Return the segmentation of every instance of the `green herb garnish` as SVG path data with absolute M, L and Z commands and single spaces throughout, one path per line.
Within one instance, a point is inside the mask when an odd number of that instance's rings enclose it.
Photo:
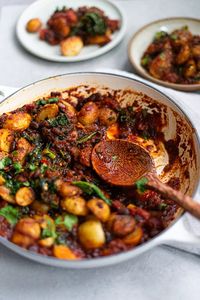
M 113 161 L 117 160 L 118 156 L 117 155 L 113 155 L 115 156 L 112 156 L 112 161 Z
M 146 186 L 148 182 L 148 179 L 145 177 L 142 178 L 136 181 L 135 185 L 136 185 L 138 191 L 142 193 L 144 193 L 146 190 Z
M 19 218 L 19 212 L 18 208 L 16 208 L 10 205 L 8 205 L 0 209 L 0 215 L 4 217 L 11 225 L 15 225 L 17 222 Z
M 41 164 L 40 168 L 40 172 L 43 174 L 47 171 L 48 167 L 44 162 L 43 164 Z
M 30 183 L 28 181 L 22 182 L 20 182 L 14 179 L 7 179 L 5 183 L 6 187 L 9 188 L 9 189 L 11 193 L 12 194 L 16 194 L 16 193 L 20 187 L 26 186 L 30 186 Z
M 47 156 L 52 159 L 55 159 L 56 158 L 56 154 L 53 152 L 48 148 L 47 148 L 43 150 L 43 154 Z
M 51 237 L 56 238 L 57 236 L 57 235 L 54 222 L 50 220 L 47 220 L 47 224 L 46 228 L 43 229 L 42 234 L 42 238 L 46 238 Z
M 172 40 L 177 40 L 178 36 L 175 34 L 171 34 L 170 37 Z
M 112 201 L 104 195 L 104 194 L 95 184 L 83 181 L 75 181 L 72 183 L 82 189 L 84 193 L 89 194 L 87 195 L 95 194 L 101 198 L 103 200 L 109 205 L 113 204 L 112 203 Z
M 48 120 L 49 124 L 53 127 L 62 126 L 69 125 L 69 121 L 67 117 L 64 113 L 59 114 L 56 118 L 55 118 Z
M 12 164 L 12 160 L 8 157 L 4 157 L 4 158 L 0 160 L 0 170 L 4 170 L 3 169 L 11 164 Z
M 87 12 L 81 19 L 77 25 L 72 29 L 71 35 L 77 35 L 81 33 L 92 36 L 99 35 L 104 35 L 106 31 L 107 27 L 107 26 L 103 17 L 101 17 L 98 13 L 92 12 Z
M 163 38 L 168 36 L 168 33 L 164 31 L 159 31 L 161 32 L 157 32 L 154 37 L 154 40 L 157 41 Z
M 58 97 L 52 97 L 54 98 L 45 99 L 47 100 L 43 99 L 40 99 L 37 101 L 36 102 L 37 105 L 40 106 L 48 104 L 56 103 L 60 100 L 59 99 Z
M 22 170 L 22 166 L 19 162 L 15 162 L 13 163 L 13 167 L 15 170 L 15 174 L 16 174 L 20 173 L 23 169 Z
M 77 216 L 69 214 L 67 215 L 63 216 L 65 217 L 60 216 L 55 220 L 55 224 L 58 225 L 64 225 L 67 229 L 67 230 L 71 231 L 74 225 L 78 223 L 78 219 Z
M 165 203 L 160 203 L 159 206 L 160 211 L 161 210 L 165 210 L 166 209 L 168 205 Z
M 144 56 L 141 60 L 141 65 L 144 66 L 148 65 L 149 61 L 150 61 L 150 57 L 148 55 Z
M 82 137 L 77 140 L 77 144 L 83 143 L 87 141 L 93 137 L 93 136 L 97 134 L 97 132 L 94 132 L 88 135 L 86 135 Z

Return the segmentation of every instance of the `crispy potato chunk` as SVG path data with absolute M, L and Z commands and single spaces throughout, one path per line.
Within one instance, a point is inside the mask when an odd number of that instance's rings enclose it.
M 62 197 L 73 197 L 77 195 L 80 195 L 82 191 L 81 190 L 81 189 L 75 186 L 74 186 L 67 182 L 65 182 L 59 179 L 59 180 L 56 181 L 55 184 L 57 188 L 57 190 Z
M 110 215 L 110 209 L 108 205 L 101 199 L 97 198 L 93 198 L 87 202 L 87 206 L 90 210 L 100 221 L 105 222 L 107 221 Z
M 181 48 L 181 49 L 176 58 L 176 62 L 179 66 L 180 65 L 186 62 L 189 58 L 191 54 L 191 52 L 190 48 L 188 44 L 184 44 Z
M 95 36 L 91 36 L 87 38 L 87 43 L 90 45 L 97 45 L 102 46 L 110 42 L 111 40 L 109 36 L 107 35 L 97 35 Z
M 197 69 L 195 61 L 193 59 L 189 59 L 187 62 L 185 67 L 184 68 L 184 77 L 186 78 L 190 78 L 195 76 L 197 71 Z
M 48 205 L 37 200 L 36 200 L 32 202 L 31 206 L 33 209 L 34 210 L 39 213 L 43 213 L 43 214 L 48 212 L 50 208 L 49 205 Z
M 27 206 L 31 204 L 35 199 L 35 195 L 33 190 L 31 189 L 33 188 L 27 187 L 23 187 L 21 188 L 17 191 L 17 192 L 15 196 L 16 202 L 18 205 L 23 206 Z
M 61 100 L 60 103 L 61 103 L 65 106 L 66 110 L 66 114 L 70 117 L 71 117 L 71 118 L 76 116 L 76 111 L 75 109 L 71 104 L 64 100 Z
M 117 123 L 115 123 L 108 127 L 106 134 L 108 139 L 114 139 L 118 138 L 120 131 L 119 132 L 119 127 Z
M 165 73 L 169 72 L 172 65 L 172 54 L 171 50 L 167 49 L 164 51 L 159 55 L 155 57 L 152 61 L 150 65 L 150 67 L 149 71 L 152 76 L 158 79 L 161 79 Z
M 134 231 L 123 238 L 124 243 L 127 245 L 135 246 L 139 244 L 141 240 L 143 235 L 143 231 L 142 231 L 141 227 L 137 227 Z
M 26 29 L 29 33 L 33 33 L 38 32 L 42 25 L 42 24 L 39 18 L 34 18 L 32 19 L 27 22 Z
M 59 109 L 57 104 L 46 104 L 40 111 L 36 117 L 36 121 L 39 122 L 44 121 L 46 119 L 51 119 L 57 116 L 59 112 Z
M 32 151 L 33 147 L 31 145 L 26 139 L 21 137 L 17 142 L 16 147 L 16 151 L 14 156 L 13 154 L 13 160 L 15 161 L 19 161 L 17 162 L 23 163 L 25 158 L 28 153 Z
M 73 252 L 70 248 L 65 245 L 54 245 L 53 252 L 53 253 L 56 258 L 68 260 L 74 260 L 79 258 L 73 253 Z
M 52 237 L 47 237 L 49 238 L 42 239 L 38 241 L 39 245 L 45 247 L 49 248 L 50 247 L 54 244 L 54 240 L 56 240 Z
M 75 56 L 79 54 L 82 49 L 84 45 L 83 42 L 81 38 L 77 36 L 73 36 L 64 40 L 60 43 L 60 47 L 61 53 L 63 56 Z
M 5 201 L 11 203 L 15 203 L 15 201 L 14 196 L 10 194 L 10 191 L 6 186 L 2 185 L 0 187 L 0 198 L 1 198 Z
M 83 198 L 79 196 L 74 196 L 76 197 L 66 197 L 61 203 L 62 208 L 70 213 L 75 214 L 73 215 L 85 216 L 87 215 L 88 211 L 87 207 L 86 202 Z
M 0 151 L 9 152 L 11 147 L 11 144 L 14 138 L 12 131 L 8 129 L 3 129 L 5 128 L 1 129 L 0 130 Z
M 18 245 L 26 248 L 34 244 L 36 240 L 38 240 L 40 237 L 41 230 L 39 224 L 33 219 L 28 217 L 20 220 L 15 227 L 13 235 L 11 239 L 12 242 Z
M 3 176 L 1 174 L 0 177 L 0 186 L 4 184 L 5 182 L 5 180 Z
M 123 237 L 130 233 L 135 229 L 136 223 L 133 217 L 129 215 L 120 215 L 112 214 L 109 219 L 108 222 L 108 227 L 116 236 Z
M 8 116 L 3 126 L 4 128 L 9 129 L 14 131 L 18 131 L 27 129 L 29 126 L 31 121 L 31 117 L 28 113 L 24 112 L 16 112 L 16 113 L 8 115 Z
M 198 58 L 200 58 L 200 45 L 194 45 L 192 48 L 192 53 L 193 57 Z
M 100 123 L 106 126 L 109 126 L 115 123 L 116 123 L 117 119 L 117 115 L 112 109 L 106 108 L 101 108 L 99 111 L 99 119 Z
M 104 245 L 106 239 L 105 238 L 105 234 L 103 230 L 101 222 L 96 220 L 88 220 L 80 225 L 78 231 L 78 236 L 80 241 L 84 248 L 89 249 L 93 249 L 101 247 Z
M 99 110 L 97 106 L 94 102 L 87 102 L 81 109 L 78 115 L 78 121 L 85 126 L 90 125 L 96 122 L 98 118 L 99 112 Z

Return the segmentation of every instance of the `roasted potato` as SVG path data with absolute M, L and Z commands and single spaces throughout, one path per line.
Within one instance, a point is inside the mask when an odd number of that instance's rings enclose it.
M 0 199 L 2 199 L 7 202 L 11 203 L 15 203 L 15 201 L 14 196 L 10 194 L 10 191 L 6 186 L 2 185 L 0 187 Z
M 99 120 L 102 125 L 109 126 L 115 123 L 116 123 L 117 119 L 117 114 L 112 109 L 106 108 L 101 108 L 99 111 Z
M 63 182 L 65 181 L 58 179 L 55 183 L 57 190 L 62 197 L 73 197 L 77 195 L 80 195 L 82 193 L 81 189 L 67 182 Z
M 110 42 L 111 40 L 110 36 L 106 35 L 97 35 L 95 36 L 89 36 L 87 39 L 87 44 L 92 45 L 97 45 L 102 46 Z
M 78 196 L 73 196 L 75 197 L 67 197 L 63 200 L 62 200 L 61 204 L 62 208 L 72 214 L 80 216 L 86 216 L 88 212 L 88 211 L 87 207 L 86 202 L 82 197 Z
M 31 117 L 28 113 L 24 112 L 17 112 L 13 114 L 9 114 L 3 125 L 4 128 L 9 129 L 15 131 L 19 131 L 27 129 L 29 126 L 32 118 Z
M 100 221 L 105 222 L 107 221 L 110 215 L 110 207 L 101 199 L 97 198 L 93 198 L 87 202 L 87 206 L 89 209 Z
M 99 112 L 99 110 L 97 106 L 94 102 L 87 102 L 81 109 L 78 115 L 78 121 L 85 126 L 90 125 L 96 122 L 98 118 Z
M 176 58 L 176 62 L 179 66 L 180 65 L 186 62 L 189 58 L 191 54 L 191 50 L 189 45 L 188 44 L 184 44 L 181 48 L 181 49 Z
M 18 245 L 26 248 L 32 245 L 35 241 L 39 239 L 40 237 L 41 230 L 39 224 L 33 219 L 28 217 L 22 219 L 17 223 L 15 227 L 14 232 L 11 239 L 12 242 Z
M 0 186 L 4 184 L 5 182 L 5 180 L 3 176 L 1 174 L 0 177 Z
M 22 165 L 24 161 L 27 154 L 31 152 L 33 148 L 29 142 L 24 138 L 21 137 L 17 142 L 16 146 L 16 150 L 13 155 L 13 160 L 16 161 L 20 162 Z
M 184 68 L 184 77 L 186 78 L 190 78 L 195 76 L 197 71 L 197 69 L 195 61 L 193 59 L 189 59 L 187 62 L 185 67 Z
M 66 114 L 71 118 L 75 117 L 76 115 L 76 111 L 75 109 L 71 104 L 64 100 L 62 100 L 59 102 L 65 106 L 65 108 Z
M 12 142 L 14 138 L 13 133 L 11 130 L 2 128 L 1 130 L 0 128 L 0 151 L 9 152 L 11 147 Z
M 31 206 L 36 212 L 44 214 L 48 212 L 50 208 L 48 204 L 44 203 L 40 202 L 42 201 L 34 200 L 36 201 L 32 202 Z
M 100 221 L 94 220 L 88 220 L 80 225 L 78 229 L 78 236 L 81 243 L 85 249 L 93 249 L 98 248 L 103 246 L 106 240 L 105 238 L 105 234 Z
M 171 50 L 168 50 L 168 49 L 164 51 L 159 55 L 154 58 L 150 64 L 150 66 L 149 71 L 152 76 L 158 79 L 161 79 L 163 75 L 169 71 L 172 65 L 172 54 Z
M 35 199 L 35 195 L 33 190 L 31 189 L 33 188 L 27 187 L 21 187 L 17 192 L 15 196 L 16 203 L 21 206 L 27 206 L 31 204 Z
M 40 246 L 49 248 L 50 247 L 54 244 L 55 239 L 52 237 L 47 237 L 49 238 L 45 238 L 38 241 L 38 242 Z
M 116 123 L 108 127 L 106 134 L 108 139 L 115 139 L 119 137 L 119 133 L 120 133 L 119 129 L 119 125 Z
M 33 33 L 38 32 L 42 25 L 42 24 L 39 18 L 34 18 L 32 19 L 27 22 L 26 29 L 29 33 Z
M 75 56 L 79 54 L 82 49 L 84 45 L 82 39 L 78 36 L 71 36 L 73 37 L 69 37 L 61 42 L 60 45 L 60 50 L 62 55 L 65 56 Z
M 48 104 L 44 105 L 36 117 L 36 121 L 39 122 L 43 121 L 47 119 L 51 119 L 57 116 L 59 112 L 59 109 L 57 104 Z
M 136 224 L 135 220 L 132 216 L 128 215 L 122 215 L 112 214 L 108 220 L 108 223 L 107 223 L 109 230 L 111 230 L 113 233 L 114 234 L 119 237 L 123 237 L 132 232 L 135 228 Z
M 194 58 L 200 58 L 200 45 L 194 45 L 192 48 L 192 54 Z
M 78 259 L 77 257 L 70 248 L 65 245 L 54 245 L 53 249 L 53 253 L 56 258 L 68 260 L 73 260 Z
M 135 246 L 139 244 L 141 240 L 143 235 L 143 231 L 142 231 L 141 227 L 136 227 L 135 230 L 123 238 L 124 243 L 127 245 Z

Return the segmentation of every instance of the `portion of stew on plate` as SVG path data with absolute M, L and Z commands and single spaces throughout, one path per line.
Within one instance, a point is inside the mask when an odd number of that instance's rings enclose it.
M 117 99 L 115 92 L 104 95 L 91 88 L 89 96 L 79 95 L 75 88 L 62 92 L 52 92 L 48 97 L 44 97 L 32 103 L 0 116 L 0 235 L 19 246 L 37 253 L 62 259 L 76 260 L 106 256 L 129 250 L 149 240 L 166 228 L 173 219 L 177 211 L 178 207 L 173 201 L 162 198 L 160 194 L 146 189 L 144 179 L 139 180 L 134 188 L 127 190 L 123 188 L 110 186 L 101 180 L 93 170 L 90 159 L 93 147 L 101 140 L 118 138 L 141 143 L 149 150 L 154 148 L 161 141 L 165 143 L 161 130 L 162 125 L 158 109 L 153 109 L 151 113 L 143 107 L 136 108 L 128 103 L 122 107 Z M 179 189 L 179 178 L 171 178 L 168 183 L 174 188 Z M 172 142 L 167 149 L 173 152 L 176 147 Z M 113 156 L 113 161 L 118 158 Z
M 200 35 L 193 35 L 189 29 L 187 25 L 170 33 L 163 31 L 157 32 L 152 42 L 148 47 L 143 55 L 141 60 L 141 64 L 153 77 L 167 82 L 179 84 L 200 84 Z
M 67 56 L 75 56 L 79 54 L 82 49 L 85 45 L 94 45 L 103 46 L 109 43 L 112 38 L 112 34 L 120 28 L 120 21 L 118 20 L 111 19 L 106 15 L 104 11 L 96 7 L 88 7 L 84 6 L 77 9 L 68 8 L 64 7 L 61 9 L 57 8 L 47 21 L 46 28 L 42 28 L 42 23 L 39 18 L 35 18 L 28 21 L 26 25 L 26 30 L 30 33 L 39 32 L 39 38 L 44 41 L 51 45 L 60 45 L 60 50 L 62 55 Z

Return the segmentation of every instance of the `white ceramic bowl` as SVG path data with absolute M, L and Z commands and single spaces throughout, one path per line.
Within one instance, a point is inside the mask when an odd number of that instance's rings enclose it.
M 152 41 L 156 32 L 165 31 L 169 33 L 176 29 L 178 29 L 186 25 L 188 26 L 192 34 L 199 35 L 200 33 L 200 19 L 196 19 L 183 17 L 176 18 L 168 18 L 160 20 L 155 21 L 146 25 L 134 34 L 130 41 L 128 49 L 129 59 L 137 73 L 142 76 L 152 81 L 164 86 L 179 90 L 186 91 L 196 91 L 200 90 L 200 84 L 178 84 L 166 82 L 155 78 L 148 73 L 141 65 L 140 61 L 145 51 L 148 46 Z
M 67 0 L 38 0 L 26 8 L 20 17 L 18 21 L 16 29 L 17 37 L 19 41 L 26 50 L 35 55 L 41 58 L 52 61 L 61 62 L 74 62 L 81 61 L 97 57 L 109 51 L 115 47 L 122 39 L 125 33 L 126 29 L 126 22 L 124 14 L 121 8 L 116 4 L 110 2 L 106 0 L 75 0 L 71 1 Z M 111 42 L 102 47 L 96 46 L 97 45 L 85 46 L 83 48 L 79 55 L 72 57 L 61 56 L 59 46 L 60 45 L 52 46 L 43 41 L 39 39 L 38 33 L 33 34 L 26 32 L 26 25 L 29 20 L 33 18 L 39 18 L 44 25 L 53 13 L 57 7 L 61 8 L 64 6 L 75 8 L 82 6 L 95 6 L 103 10 L 107 16 L 113 19 L 117 19 L 120 21 L 121 25 L 120 29 L 113 34 Z

